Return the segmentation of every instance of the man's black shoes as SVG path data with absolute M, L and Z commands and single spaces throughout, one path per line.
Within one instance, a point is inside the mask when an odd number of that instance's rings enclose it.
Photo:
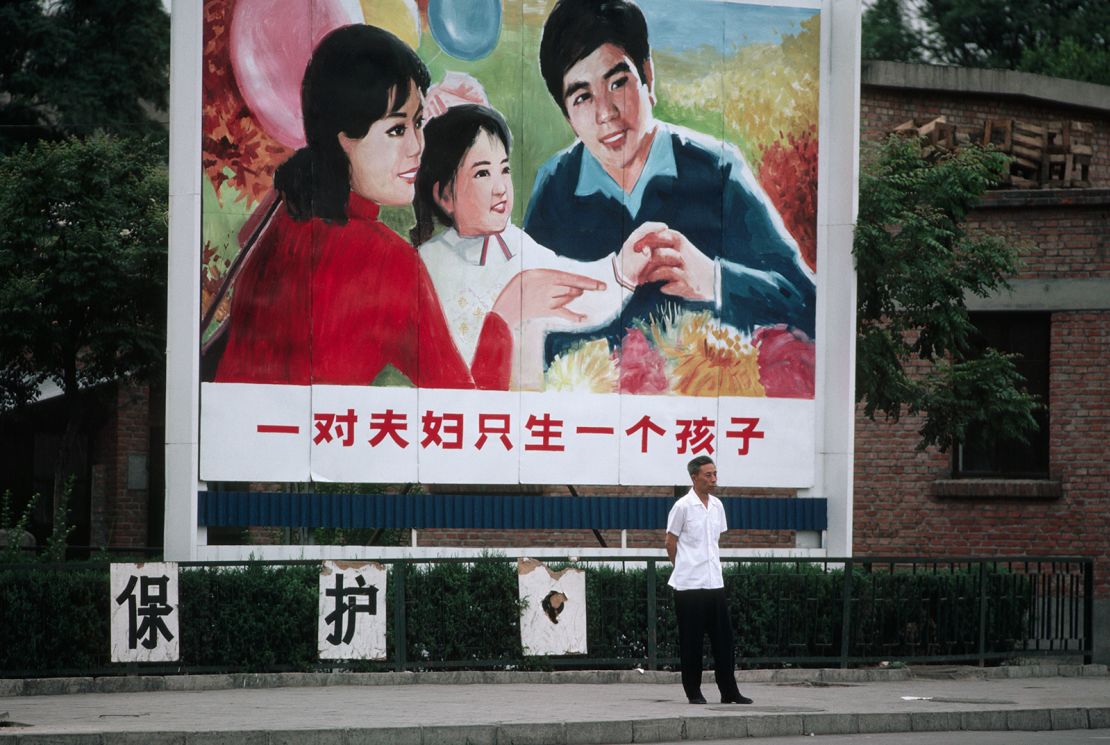
M 752 704 L 754 700 L 738 693 L 736 697 L 730 698 L 722 698 L 721 703 L 724 704 Z
M 691 704 L 702 705 L 707 704 L 707 700 L 703 696 L 699 695 L 695 697 L 689 697 L 688 701 Z

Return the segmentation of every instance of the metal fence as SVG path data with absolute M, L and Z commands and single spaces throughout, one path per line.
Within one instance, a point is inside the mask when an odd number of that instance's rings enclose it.
M 461 559 L 381 559 L 388 569 L 386 661 L 323 661 L 316 659 L 317 562 L 183 562 L 181 588 L 182 661 L 178 666 L 141 666 L 146 672 L 270 671 L 294 669 L 401 670 L 466 669 L 677 668 L 678 650 L 672 591 L 666 585 L 672 565 L 656 556 L 544 557 L 549 568 L 577 567 L 586 571 L 588 654 L 562 657 L 526 657 L 521 647 L 516 560 L 497 556 Z M 893 558 L 749 558 L 726 560 L 725 579 L 735 633 L 738 664 L 746 667 L 863 665 L 885 662 L 958 662 L 982 665 L 1020 658 L 1044 656 L 1092 659 L 1093 559 L 1073 557 L 965 558 Z M 83 634 L 97 639 L 67 639 L 64 618 L 55 618 L 54 640 L 60 647 L 91 645 L 88 657 L 39 670 L 0 657 L 0 675 L 52 675 L 77 666 L 86 674 L 135 672 L 137 667 L 108 664 L 107 634 L 86 617 L 106 615 L 107 588 L 103 602 L 84 610 Z M 0 565 L 0 591 L 41 571 L 107 573 L 107 564 Z M 0 611 L 0 627 L 7 645 L 28 644 Z M 40 609 L 29 607 L 21 611 L 29 626 Z

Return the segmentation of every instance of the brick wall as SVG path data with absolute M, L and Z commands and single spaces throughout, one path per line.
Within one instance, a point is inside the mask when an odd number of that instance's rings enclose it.
M 1051 316 L 1050 377 L 1050 488 L 1040 490 L 1012 483 L 982 485 L 982 489 L 958 489 L 966 498 L 945 497 L 944 481 L 952 476 L 951 456 L 932 451 L 914 452 L 920 422 L 908 417 L 897 423 L 868 421 L 857 416 L 854 512 L 854 547 L 856 555 L 903 554 L 945 555 L 1062 554 L 1096 557 L 1097 597 L 1110 598 L 1110 410 L 1110 310 L 1053 312 Z M 1110 278 L 1110 214 L 1105 205 L 1078 204 L 1079 190 L 1057 190 L 1055 203 L 1014 208 L 995 205 L 974 211 L 968 221 L 970 229 L 1005 236 L 1022 248 L 1023 265 L 1016 278 L 1044 280 Z M 1106 114 L 990 98 L 885 89 L 864 89 L 861 126 L 863 140 L 881 139 L 891 127 L 910 118 L 927 119 L 943 114 L 960 128 L 979 128 L 986 117 L 1013 118 L 1037 124 L 1070 118 L 1095 124 L 1092 186 L 1110 186 L 1110 121 Z
M 95 433 L 90 454 L 90 462 L 92 471 L 90 545 L 114 548 L 144 548 L 148 541 L 149 484 L 143 479 L 143 488 L 129 488 L 129 471 L 132 467 L 132 458 L 146 459 L 150 457 L 151 425 L 158 418 L 151 416 L 149 387 L 121 383 L 113 387 L 110 396 L 109 414 L 103 426 Z M 141 464 L 135 462 L 134 467 L 139 469 Z
M 1092 144 L 1094 149 L 1090 174 L 1092 187 L 1110 187 L 1110 129 L 1105 114 L 1080 109 L 1057 106 L 1047 103 L 988 96 L 864 86 L 861 93 L 861 143 L 874 143 L 883 140 L 895 126 L 912 119 L 922 123 L 944 115 L 948 123 L 956 125 L 958 133 L 969 133 L 981 137 L 986 119 L 1014 119 L 1039 126 L 1054 122 L 1074 120 L 1093 123 L 1095 127 Z

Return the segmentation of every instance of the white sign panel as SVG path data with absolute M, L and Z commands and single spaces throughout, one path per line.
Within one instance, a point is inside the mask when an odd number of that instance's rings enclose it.
M 366 659 L 381 660 L 386 658 L 386 601 L 387 575 L 383 565 L 371 562 L 324 561 L 321 567 L 319 589 L 318 651 L 320 659 Z
M 696 455 L 710 455 L 718 463 L 721 485 L 809 488 L 814 482 L 815 406 L 813 399 L 737 397 L 657 396 L 550 392 L 456 391 L 391 387 L 202 384 L 205 402 L 202 418 L 201 475 L 203 480 L 225 481 L 262 479 L 267 468 L 287 481 L 470 483 L 574 483 L 642 485 L 684 482 L 685 464 Z
M 529 559 L 518 559 L 518 587 L 523 606 L 520 622 L 522 647 L 525 655 L 562 655 L 587 654 L 586 582 L 585 571 L 570 567 L 554 573 L 540 562 Z
M 172 662 L 180 658 L 179 643 L 178 564 L 168 563 L 112 564 L 110 570 L 111 612 L 111 662 Z

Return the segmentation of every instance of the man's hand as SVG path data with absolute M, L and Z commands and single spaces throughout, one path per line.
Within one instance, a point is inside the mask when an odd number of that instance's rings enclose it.
M 632 252 L 650 252 L 650 256 L 637 277 L 639 283 L 661 281 L 665 283 L 661 289 L 665 293 L 691 300 L 712 301 L 716 299 L 715 265 L 713 260 L 700 251 L 684 234 L 661 223 L 645 223 L 631 235 L 625 245 L 636 238 L 633 244 Z M 622 247 L 622 256 L 626 252 Z
M 586 319 L 585 315 L 570 310 L 564 306 L 585 292 L 605 290 L 605 282 L 584 276 L 552 269 L 529 269 L 519 273 L 504 287 L 491 311 L 502 317 L 510 328 L 515 329 L 524 321 L 545 317 L 559 317 L 575 322 L 580 322 Z
M 665 545 L 667 554 L 670 561 L 674 564 L 677 554 L 677 536 L 674 535 L 668 532 L 666 535 Z

